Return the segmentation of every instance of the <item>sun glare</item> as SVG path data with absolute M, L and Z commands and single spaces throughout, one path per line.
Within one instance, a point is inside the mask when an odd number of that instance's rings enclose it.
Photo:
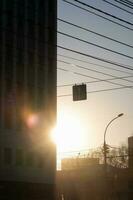
M 84 133 L 83 135 L 84 130 L 84 126 L 80 123 L 80 119 L 76 116 L 71 113 L 63 112 L 65 113 L 60 113 L 60 114 L 57 121 L 57 126 L 53 131 L 52 135 L 52 139 L 53 139 L 57 146 L 57 150 L 58 152 L 62 152 L 71 151 L 80 148 L 84 143 Z

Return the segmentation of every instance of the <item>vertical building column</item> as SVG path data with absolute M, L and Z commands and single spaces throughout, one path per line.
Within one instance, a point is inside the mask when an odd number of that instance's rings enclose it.
M 1 125 L 3 129 L 5 126 L 5 81 L 6 83 L 5 78 L 5 48 L 6 50 L 5 41 L 5 29 L 3 28 L 2 32 L 2 65 L 1 80 L 1 96 L 2 100 L 1 103 Z M 5 27 L 5 15 L 3 14 L 2 16 L 3 20 L 2 18 L 3 23 L 3 27 L 4 27 Z M 3 0 L 3 11 L 6 7 L 6 1 Z
M 35 48 L 34 52 L 35 66 L 35 76 L 34 91 L 34 96 L 35 100 L 34 98 L 35 105 L 35 109 L 37 112 L 38 108 L 38 67 L 39 63 L 38 58 L 38 25 L 37 27 L 38 23 L 38 6 L 39 6 L 37 1 L 35 2 L 36 4 L 35 8 L 36 7 L 35 20 L 34 24 L 35 22 Z
M 27 0 L 25 0 L 25 15 L 24 19 L 25 17 L 24 21 L 25 20 L 24 35 L 25 36 L 24 39 L 24 95 L 23 93 L 24 97 L 24 103 L 25 107 L 27 105 L 28 97 L 27 95 L 28 91 L 28 83 L 27 76 L 28 60 L 28 37 L 27 39 L 28 31 L 28 20 L 27 22 L 28 14 L 28 4 Z
M 12 115 L 13 113 L 12 119 L 13 117 L 13 128 L 16 129 L 17 127 L 17 107 L 16 109 L 17 105 L 17 101 L 16 97 L 17 99 L 16 93 L 17 95 L 17 83 L 16 79 L 17 73 L 16 75 L 17 67 L 16 63 L 17 57 L 17 43 L 16 45 L 17 41 L 17 17 L 16 19 L 17 15 L 17 6 L 18 5 L 14 4 L 14 14 L 13 12 L 14 18 L 14 22 L 13 27 L 14 25 L 13 29 L 14 31 L 14 35 L 13 50 L 12 48 L 13 52 L 13 95 L 15 95 L 14 97 L 15 99 L 13 112 Z

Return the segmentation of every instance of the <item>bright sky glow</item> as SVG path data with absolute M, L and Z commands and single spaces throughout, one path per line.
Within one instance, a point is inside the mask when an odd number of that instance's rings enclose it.
M 57 145 L 57 151 L 60 152 L 66 152 L 76 150 L 83 148 L 84 144 L 85 144 L 86 136 L 86 127 L 84 123 L 83 125 L 83 120 L 80 119 L 80 116 L 75 116 L 77 115 L 71 112 L 65 110 L 64 112 L 60 112 L 59 115 L 57 125 L 57 127 L 53 130 L 52 135 L 53 140 L 54 140 Z

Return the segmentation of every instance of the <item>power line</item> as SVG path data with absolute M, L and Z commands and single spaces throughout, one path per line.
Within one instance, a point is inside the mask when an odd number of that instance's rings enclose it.
M 127 86 L 123 87 L 118 87 L 106 89 L 100 90 L 96 90 L 88 92 L 87 91 L 88 94 L 91 93 L 89 94 L 94 93 L 104 92 L 117 90 L 123 89 L 126 89 L 133 88 L 133 86 Z M 64 95 L 60 95 L 56 96 L 59 98 L 60 97 L 68 97 L 73 95 L 71 94 L 62 94 Z
M 86 82 L 87 81 L 83 82 L 87 84 L 93 83 L 104 82 L 112 80 L 123 80 L 125 78 L 133 77 L 133 76 L 125 76 L 123 77 L 119 77 L 107 79 L 103 79 L 95 81 L 88 81 Z M 73 84 L 66 84 L 62 85 L 58 85 L 57 87 L 59 88 L 60 87 L 67 87 L 75 85 Z M 62 68 L 62 70 L 63 70 L 63 69 Z M 132 82 L 133 82 L 133 81 L 132 80 Z
M 122 72 L 122 73 L 125 73 L 130 75 L 133 75 L 133 73 L 130 73 L 128 72 L 127 71 L 126 72 L 118 69 L 115 69 L 110 67 L 107 67 L 107 66 L 106 67 L 102 65 L 99 64 L 93 63 L 92 62 L 88 62 L 89 61 L 81 60 L 81 59 L 74 58 L 70 56 L 66 56 L 61 54 L 57 54 L 57 55 L 65 58 L 71 59 L 76 61 L 79 61 L 83 63 L 89 64 L 107 69 L 114 70 L 114 71 Z M 128 66 L 128 67 L 131 67 L 131 66 Z M 126 65 L 127 66 L 127 65 Z
M 119 78 L 118 77 L 110 74 L 99 71 L 98 70 L 90 69 L 86 67 L 79 65 L 75 64 L 74 66 L 78 68 L 90 71 L 98 73 L 103 75 L 108 76 L 115 78 Z M 62 60 L 58 60 L 58 61 L 66 64 L 71 65 L 71 64 L 72 63 L 68 62 Z M 125 81 L 129 82 L 133 82 L 133 81 L 127 80 L 125 78 Z M 131 77 L 133 76 L 128 76 Z M 68 71 L 69 71 L 69 70 L 68 69 Z M 76 73 L 77 73 L 77 72 L 76 71 Z
M 104 19 L 109 21 L 120 26 L 132 31 L 133 31 L 133 29 L 129 27 L 124 25 L 112 20 L 101 15 L 89 10 L 79 6 L 73 3 L 71 3 L 65 0 L 66 4 L 67 3 L 71 5 L 73 5 L 73 6 L 88 12 L 97 16 Z M 63 1 L 64 1 L 64 0 L 63 0 Z
M 133 5 L 133 3 L 132 2 L 127 0 L 125 1 L 126 0 L 121 0 L 121 2 L 122 2 L 126 4 L 127 4 L 127 5 L 132 7 Z
M 106 82 L 114 85 L 118 85 L 118 86 L 126 86 L 122 84 L 117 83 L 111 81 L 107 79 L 105 81 L 104 79 L 101 79 L 93 76 L 90 76 L 91 75 L 83 74 L 83 73 L 79 73 L 79 72 L 73 72 L 74 74 L 93 79 L 98 80 L 100 83 L 101 81 Z M 58 68 L 59 70 L 63 70 L 64 71 L 64 69 L 61 68 Z M 65 70 L 66 71 L 66 70 Z M 91 71 L 91 70 L 90 70 Z M 116 77 L 115 78 L 116 78 Z
M 95 10 L 101 13 L 111 17 L 120 21 L 126 23 L 130 25 L 133 25 L 133 23 L 129 22 L 125 20 L 115 16 L 115 15 L 110 14 L 102 10 L 90 5 L 85 3 L 78 0 L 72 0 L 82 5 Z M 65 1 L 67 0 L 62 0 Z
M 123 5 L 131 9 L 133 8 L 133 7 L 125 3 L 120 0 L 113 0 L 117 2 L 118 2 L 118 3 Z
M 122 52 L 115 51 L 111 49 L 109 49 L 105 47 L 99 45 L 91 42 L 89 42 L 80 38 L 70 35 L 69 34 L 58 31 L 57 30 L 58 33 L 67 37 L 72 38 L 81 42 L 92 45 L 99 48 L 103 49 L 107 51 L 109 51 L 113 53 L 115 53 L 119 55 L 124 56 L 128 58 L 133 59 L 133 57 L 126 54 L 120 53 Z
M 114 61 L 108 60 L 94 56 L 92 56 L 92 55 L 81 52 L 68 48 L 58 45 L 57 46 L 57 47 L 65 50 L 68 51 L 78 54 L 83 56 L 92 58 L 103 62 L 115 65 L 120 67 L 123 68 L 133 71 L 133 69 L 129 67 L 121 65 L 121 64 L 113 62 Z
M 112 38 L 101 34 L 91 30 L 87 28 L 82 27 L 78 25 L 67 21 L 60 18 L 57 18 L 57 20 L 67 24 L 75 27 L 83 30 L 94 34 L 99 36 L 110 40 L 118 43 L 124 45 L 128 47 L 133 48 L 133 46 L 129 44 L 127 44 L 123 42 Z
M 113 3 L 106 0 L 101 0 L 111 5 L 124 11 L 130 14 L 133 14 L 133 12 L 131 12 Z
M 125 3 L 130 5 L 133 6 L 133 2 L 132 2 L 128 0 L 124 1 L 126 0 L 121 0 L 122 2 L 126 2 Z

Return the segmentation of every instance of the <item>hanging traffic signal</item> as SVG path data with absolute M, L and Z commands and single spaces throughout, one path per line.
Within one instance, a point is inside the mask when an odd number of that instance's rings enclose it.
M 87 98 L 86 84 L 83 84 L 77 85 L 76 84 L 72 87 L 73 91 L 73 101 L 86 100 Z

